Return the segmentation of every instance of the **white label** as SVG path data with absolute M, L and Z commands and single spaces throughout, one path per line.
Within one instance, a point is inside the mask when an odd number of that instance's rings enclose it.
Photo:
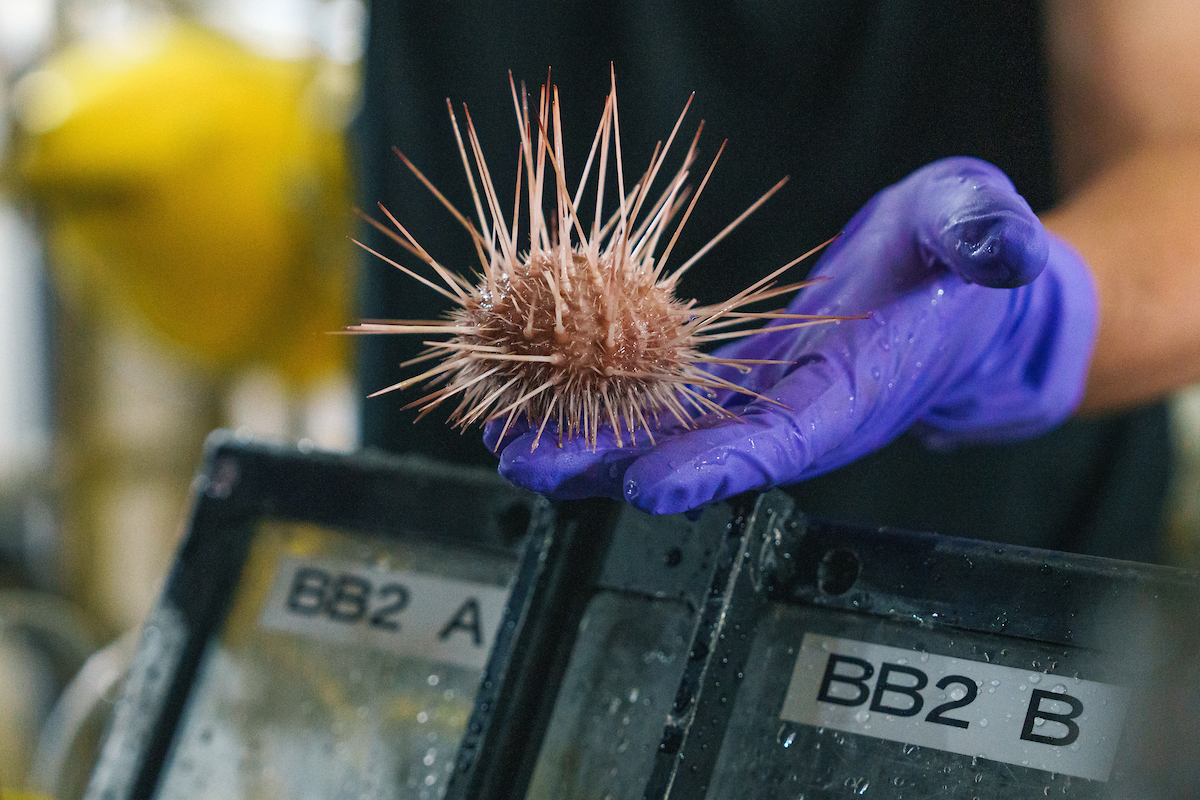
M 496 586 L 406 572 L 366 568 L 354 563 L 327 559 L 304 559 L 285 557 L 280 560 L 273 586 L 259 623 L 264 628 L 298 634 L 322 640 L 345 643 L 479 669 L 485 666 L 509 591 Z
M 1118 745 L 1129 698 L 1128 690 L 1113 685 L 821 635 L 805 634 L 780 717 L 786 720 L 1094 780 L 1107 781 Z

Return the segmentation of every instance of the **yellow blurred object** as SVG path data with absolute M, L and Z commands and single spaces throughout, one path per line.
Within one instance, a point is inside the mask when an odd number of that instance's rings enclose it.
M 23 791 L 6 789 L 0 788 L 0 800 L 53 800 L 53 799 L 41 794 Z
M 343 364 L 344 339 L 323 334 L 340 327 L 348 315 L 350 257 L 346 243 L 349 208 L 343 126 L 354 80 L 336 72 L 347 68 L 313 60 L 283 62 L 255 55 L 216 33 L 178 22 L 121 38 L 70 45 L 13 88 L 18 126 L 15 175 L 41 212 L 60 284 L 73 299 L 138 315 L 217 369 L 262 361 L 301 381 Z

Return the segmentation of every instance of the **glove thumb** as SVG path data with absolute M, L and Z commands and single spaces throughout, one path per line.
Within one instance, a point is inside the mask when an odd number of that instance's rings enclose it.
M 989 163 L 973 158 L 946 158 L 923 168 L 925 180 L 919 183 L 915 205 L 916 232 L 919 247 L 928 260 L 942 263 L 966 281 L 991 288 L 1013 288 L 1027 284 L 1040 274 L 1048 260 L 1049 244 L 1046 232 L 1038 218 L 1004 173 Z

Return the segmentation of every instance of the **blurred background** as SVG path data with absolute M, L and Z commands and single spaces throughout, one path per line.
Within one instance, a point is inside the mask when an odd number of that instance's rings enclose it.
M 347 337 L 327 335 L 353 320 L 352 192 L 346 134 L 357 107 L 366 12 L 363 0 L 0 0 L 0 680 L 0 791 L 6 799 L 36 771 L 46 772 L 67 756 L 34 752 L 44 731 L 59 693 L 89 656 L 139 625 L 156 597 L 186 519 L 189 486 L 206 435 L 216 428 L 328 450 L 353 450 L 359 433 Z M 113 693 L 122 650 L 89 662 L 94 690 Z
M 349 338 L 327 335 L 355 319 L 354 185 L 347 134 L 358 111 L 367 0 L 0 0 L 0 741 L 0 792 L 39 785 L 69 757 L 51 746 L 66 726 L 83 727 L 85 721 L 64 719 L 55 702 L 76 673 L 93 695 L 111 700 L 135 630 L 154 601 L 185 521 L 189 486 L 206 435 L 216 427 L 320 449 L 351 450 L 359 444 L 360 396 L 354 385 Z M 1200 391 L 1189 391 L 1173 403 L 1179 462 L 1170 524 L 1171 562 L 1200 567 Z

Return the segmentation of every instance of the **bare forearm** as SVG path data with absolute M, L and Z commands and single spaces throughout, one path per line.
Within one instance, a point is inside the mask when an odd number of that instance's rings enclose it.
M 1073 245 L 1093 270 L 1099 295 L 1100 313 L 1096 347 L 1081 412 L 1100 413 L 1153 400 L 1200 378 L 1200 141 L 1144 146 L 1099 172 L 1066 201 L 1043 218 L 1047 227 Z

